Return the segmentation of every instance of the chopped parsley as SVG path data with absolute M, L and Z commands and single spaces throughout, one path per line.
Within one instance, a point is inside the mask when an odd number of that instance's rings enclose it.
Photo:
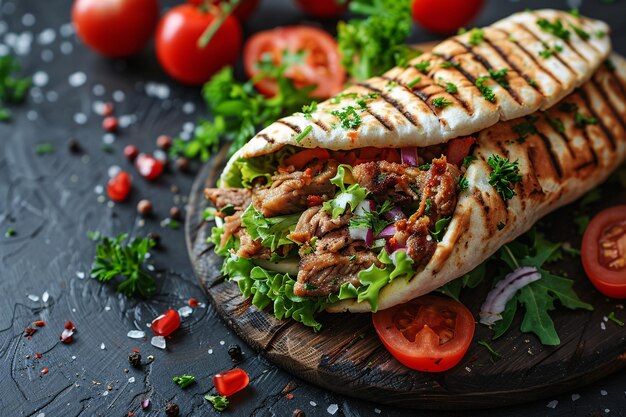
M 298 143 L 300 143 L 304 138 L 310 134 L 312 130 L 312 126 L 311 125 L 307 125 L 296 137 L 295 135 L 294 140 Z
M 15 73 L 20 71 L 21 67 L 12 55 L 0 56 L 0 101 L 4 104 L 18 104 L 24 101 L 26 95 L 32 83 L 30 77 L 19 78 L 15 77 Z M 11 114 L 7 108 L 0 108 L 0 121 L 9 121 Z
M 350 129 L 355 129 L 359 127 L 361 123 L 361 119 L 359 115 L 353 106 L 348 106 L 340 110 L 335 110 L 330 113 L 339 119 L 341 127 L 347 130 Z
M 489 73 L 492 79 L 498 83 L 498 84 L 504 88 L 508 88 L 509 87 L 509 83 L 507 78 L 508 68 L 504 68 L 496 71 L 492 69 L 489 69 Z
M 497 224 L 497 228 L 498 230 L 502 230 L 505 226 L 506 228 L 506 223 L 505 223 L 501 221 Z
M 578 8 L 574 8 L 569 11 L 569 14 L 575 17 L 580 18 L 581 16 L 580 12 Z
M 422 171 L 428 171 L 430 169 L 431 165 L 430 163 L 426 163 L 419 166 L 418 169 Z
M 451 220 L 451 217 L 445 217 L 447 218 L 442 218 L 438 220 L 435 224 L 435 230 L 430 232 L 431 236 L 438 242 L 442 240 L 444 236 L 448 226 Z M 426 201 L 430 201 L 430 198 L 429 200 Z
M 475 85 L 487 101 L 495 103 L 496 99 L 495 93 L 494 93 L 492 88 L 485 86 L 485 82 L 491 78 L 490 76 L 483 76 L 475 79 Z
M 398 86 L 398 83 L 396 81 L 390 80 L 386 83 L 386 85 L 385 86 L 387 90 L 388 91 L 392 90 L 394 87 Z
M 0 108 L 0 121 L 3 122 L 10 120 L 11 116 L 11 112 L 8 109 L 4 108 Z
M 460 192 L 462 192 L 468 189 L 469 185 L 468 179 L 464 176 L 460 176 L 457 181 L 457 183 L 459 187 Z
M 492 168 L 489 178 L 489 184 L 493 186 L 503 199 L 508 200 L 513 198 L 516 194 L 514 190 L 514 183 L 522 181 L 522 176 L 519 172 L 518 160 L 510 163 L 508 158 L 504 158 L 496 154 L 492 154 L 487 161 L 488 165 Z
M 204 398 L 211 403 L 216 410 L 221 412 L 222 411 L 226 409 L 229 403 L 229 401 L 226 396 L 223 396 L 219 395 L 215 396 L 207 394 Z
M 330 100 L 331 105 L 332 104 L 339 104 L 342 99 L 347 98 L 354 99 L 358 97 L 358 93 L 352 92 L 345 92 L 343 93 L 338 94 Z
M 305 105 L 302 107 L 302 111 L 303 115 L 305 118 L 310 120 L 312 117 L 312 113 L 316 112 L 318 103 L 316 101 L 312 101 L 309 105 Z
M 39 156 L 50 154 L 54 153 L 55 149 L 53 145 L 50 143 L 42 143 L 37 145 L 35 149 L 35 153 Z
M 420 82 L 421 82 L 422 78 L 421 76 L 415 78 L 407 84 L 407 88 L 408 86 L 409 88 L 413 87 Z
M 614 312 L 610 312 L 608 316 L 607 315 L 608 320 L 610 320 L 612 321 L 621 327 L 625 327 L 623 326 L 625 325 L 623 321 L 618 319 L 615 314 Z
M 439 65 L 440 67 L 445 69 L 453 67 L 453 63 L 446 61 L 439 63 Z
M 572 24 L 570 24 L 570 25 L 574 31 L 579 37 L 585 41 L 588 41 L 590 38 L 590 34 L 579 27 L 576 26 Z
M 473 155 L 467 155 L 463 160 L 462 165 L 467 168 L 473 161 L 477 160 L 477 157 Z
M 16 230 L 12 227 L 9 227 L 5 232 L 5 237 L 8 238 L 13 237 L 17 234 Z
M 568 102 L 564 102 L 560 104 L 558 108 L 560 112 L 573 112 L 577 110 L 577 105 L 574 103 Z
M 562 46 L 557 44 L 552 48 L 550 48 L 547 44 L 543 43 L 544 49 L 543 51 L 539 52 L 539 54 L 542 58 L 546 59 L 552 56 L 553 54 L 562 52 L 563 51 L 563 47 Z
M 430 213 L 432 206 L 432 200 L 429 198 L 427 198 L 425 202 L 425 206 L 424 213 L 428 215 Z
M 450 101 L 448 101 L 444 98 L 446 97 L 438 97 L 432 100 L 432 105 L 438 108 L 443 108 L 453 103 Z
M 378 210 L 370 211 L 364 211 L 364 214 L 360 216 L 356 216 L 350 219 L 349 226 L 351 228 L 363 228 L 372 229 L 374 233 L 374 236 L 378 236 L 383 229 L 393 222 L 380 218 L 382 215 L 392 209 L 393 204 L 386 199 Z
M 469 33 L 470 38 L 469 43 L 470 45 L 475 46 L 479 45 L 484 39 L 485 34 L 483 30 L 479 28 L 473 28 Z
M 560 19 L 556 19 L 553 23 L 544 18 L 542 18 L 537 20 L 537 25 L 544 31 L 564 40 L 568 40 L 570 36 L 570 31 L 566 29 Z
M 522 143 L 526 140 L 528 136 L 536 134 L 538 131 L 534 123 L 539 120 L 539 116 L 527 116 L 526 121 L 515 125 L 512 128 L 514 132 L 518 135 L 517 142 Z
M 413 66 L 421 72 L 425 74 L 427 74 L 431 64 L 430 61 L 425 61 L 423 60 Z
M 529 79 L 528 82 L 528 84 L 532 87 L 537 87 L 537 82 L 533 79 Z
M 180 387 L 184 389 L 188 387 L 190 385 L 195 382 L 195 377 L 190 375 L 184 375 L 178 377 L 178 376 L 173 378 L 172 381 L 174 382 Z
M 446 84 L 445 91 L 450 94 L 456 94 L 458 91 L 458 89 L 456 85 L 450 82 L 446 82 Z
M 598 119 L 594 117 L 590 116 L 583 115 L 582 113 L 578 112 L 577 112 L 575 116 L 575 123 L 579 128 L 583 128 L 588 125 L 591 124 L 596 124 L 598 123 Z
M 550 125 L 556 132 L 560 133 L 564 133 L 565 131 L 565 127 L 561 119 L 551 116 L 548 112 L 544 112 L 544 115 L 546 119 Z
M 606 37 L 606 32 L 604 31 L 597 31 L 594 33 L 597 38 L 602 39 Z

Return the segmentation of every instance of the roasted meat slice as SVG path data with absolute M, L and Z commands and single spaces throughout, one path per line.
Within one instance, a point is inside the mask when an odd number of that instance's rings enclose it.
M 205 197 L 210 200 L 217 209 L 219 210 L 228 205 L 233 205 L 235 210 L 245 210 L 250 204 L 252 196 L 251 190 L 243 188 L 208 188 L 204 190 Z
M 298 243 L 303 244 L 309 242 L 314 237 L 320 237 L 332 231 L 347 225 L 352 215 L 349 206 L 343 215 L 333 219 L 331 214 L 320 208 L 323 206 L 314 206 L 304 211 L 299 220 L 294 230 L 289 236 L 290 239 Z
M 353 168 L 353 176 L 357 183 L 372 193 L 380 200 L 390 200 L 396 203 L 409 203 L 413 201 L 419 201 L 420 197 L 420 191 L 426 172 L 414 167 L 408 165 L 383 161 L 369 162 L 358 165 Z
M 240 246 L 236 254 L 240 257 L 244 258 L 269 259 L 271 255 L 270 249 L 262 245 L 261 240 L 253 240 L 248 233 L 246 229 L 241 229 L 239 233 L 240 242 Z

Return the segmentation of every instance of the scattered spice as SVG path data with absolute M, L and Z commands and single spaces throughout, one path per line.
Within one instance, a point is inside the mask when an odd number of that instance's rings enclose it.
M 207 394 L 204 398 L 210 402 L 216 410 L 220 411 L 220 412 L 226 409 L 229 403 L 227 397 L 218 395 L 216 396 L 211 395 Z
M 15 236 L 17 234 L 16 231 L 13 227 L 8 227 L 5 233 L 5 237 L 7 238 Z
M 135 352 L 133 351 L 130 355 L 129 353 L 128 359 L 129 363 L 134 367 L 140 367 L 141 365 L 141 359 L 142 359 L 141 355 L 137 352 Z
M 292 417 L 306 417 L 305 412 L 300 409 L 295 409 L 292 414 Z
M 26 337 L 30 340 L 32 337 L 37 331 L 37 328 L 27 327 L 24 329 L 24 337 Z
M 156 143 L 157 147 L 163 149 L 163 150 L 167 150 L 171 147 L 172 143 L 172 139 L 170 136 L 166 135 L 161 135 L 157 137 Z
M 42 320 L 38 320 L 40 321 L 35 321 L 33 324 L 34 326 L 39 327 L 44 327 L 46 326 L 46 322 Z
M 40 373 L 44 375 L 46 374 L 50 371 L 49 370 L 48 368 L 44 368 L 39 372 L 42 372 Z
M 190 168 L 188 159 L 183 157 L 178 157 L 175 162 L 175 165 L 178 170 L 182 172 L 188 172 Z
M 105 117 L 102 123 L 102 127 L 104 131 L 111 133 L 113 133 L 117 131 L 119 127 L 119 124 L 117 118 L 112 116 L 108 116 L 110 117 Z
M 228 349 L 228 355 L 230 356 L 231 360 L 233 363 L 237 363 L 243 361 L 243 355 L 242 350 L 240 346 L 236 344 L 231 344 Z
M 42 358 L 42 354 L 41 353 L 37 353 L 33 356 L 36 356 L 34 357 L 38 359 Z
M 139 149 L 134 145 L 127 145 L 124 149 L 123 151 L 125 158 L 129 160 L 130 161 L 134 161 L 139 154 Z
M 175 207 L 171 207 L 169 211 L 169 215 L 170 219 L 176 220 L 179 221 L 182 219 L 181 211 L 179 207 L 173 206 Z
M 153 207 L 151 201 L 146 199 L 143 199 L 138 202 L 137 207 L 137 212 L 142 216 L 148 216 L 152 213 Z
M 180 411 L 179 407 L 176 403 L 170 402 L 168 402 L 165 407 L 165 412 L 168 417 L 176 417 L 179 415 Z
M 72 138 L 70 139 L 69 139 L 67 144 L 69 152 L 74 154 L 78 154 L 82 153 L 83 150 L 80 144 L 77 139 L 73 138 Z

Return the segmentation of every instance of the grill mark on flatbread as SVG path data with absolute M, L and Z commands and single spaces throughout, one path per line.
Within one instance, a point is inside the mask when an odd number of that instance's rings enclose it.
M 456 70 L 468 80 L 476 89 L 478 91 L 475 85 L 476 78 L 473 77 L 473 75 L 464 70 L 458 63 L 454 62 L 450 56 L 446 56 L 442 54 L 440 57 L 451 64 L 452 64 L 451 70 L 453 68 Z
M 621 126 L 624 132 L 626 132 L 626 123 L 623 118 L 615 107 L 613 103 L 609 98 L 609 93 L 603 88 L 602 84 L 597 81 L 595 76 L 590 81 L 599 92 L 602 97 L 605 98 L 604 102 L 606 103 L 613 114 L 614 118 Z
M 553 132 L 557 134 L 565 144 L 568 151 L 570 155 L 573 159 L 576 159 L 576 155 L 572 149 L 570 141 L 564 132 L 557 130 L 553 125 L 547 118 L 547 113 L 545 113 L 544 116 L 546 120 L 547 124 Z
M 574 46 L 570 40 L 565 40 L 565 42 L 570 49 L 585 62 L 587 63 L 590 61 L 581 53 L 580 53 L 578 49 L 574 47 Z
M 521 51 L 532 60 L 535 65 L 539 68 L 546 74 L 556 83 L 560 86 L 564 84 L 550 71 L 546 68 L 538 61 L 534 55 L 518 42 L 514 40 L 511 33 L 505 30 L 500 28 L 495 28 L 507 36 L 511 43 L 515 45 Z
M 367 108 L 369 109 L 364 109 L 364 111 L 372 116 L 385 128 L 390 131 L 394 131 L 394 127 L 382 116 L 374 112 L 371 109 Z
M 319 120 L 315 119 L 311 119 L 312 122 L 326 132 L 330 131 L 329 130 L 329 127 L 324 124 L 324 123 Z
M 269 137 L 268 135 L 264 133 L 261 133 L 256 136 L 258 136 L 267 142 L 274 145 L 275 141 L 274 139 Z
M 551 56 L 558 60 L 564 66 L 565 66 L 574 77 L 578 77 L 577 72 L 565 61 L 563 59 L 558 51 L 554 50 L 553 54 Z M 546 44 L 528 28 L 526 26 L 516 22 L 515 26 L 527 33 L 537 41 L 543 44 Z
M 548 137 L 542 132 L 538 130 L 537 134 L 541 139 L 544 145 L 549 156 L 549 160 L 557 175 L 559 179 L 562 178 L 563 174 L 562 168 L 559 163 L 558 157 L 554 153 L 552 145 Z
M 538 92 L 545 97 L 545 95 L 541 89 L 536 83 L 537 82 L 533 82 L 532 78 L 523 71 L 515 64 L 511 61 L 501 48 L 491 42 L 489 39 L 485 38 L 484 41 L 493 49 L 494 49 L 499 56 L 515 71 L 525 80 L 527 84 Z
M 295 132 L 295 133 L 300 134 L 301 132 L 301 130 L 299 126 L 292 124 L 281 119 L 279 120 L 278 120 L 275 122 L 283 125 L 286 126 Z
M 597 125 L 600 127 L 609 143 L 612 151 L 616 150 L 616 142 L 615 138 L 608 128 L 604 123 L 603 119 L 600 117 L 592 106 L 586 91 L 581 86 L 577 91 L 580 96 L 584 102 L 587 109 L 593 118 L 594 117 L 597 121 Z
M 582 127 L 584 128 L 579 128 L 581 131 L 592 156 L 592 160 L 591 162 L 594 166 L 594 167 L 598 166 L 598 158 L 594 147 L 593 146 L 592 142 L 588 134 L 586 127 Z
M 621 94 L 622 98 L 626 101 L 626 90 L 619 77 L 612 70 L 608 69 L 607 68 L 607 72 L 608 72 L 611 79 L 611 84 L 616 85 L 617 85 L 617 88 Z
M 594 163 L 593 161 L 588 161 L 574 168 L 578 171 L 579 171 L 595 164 Z
M 457 39 L 453 39 L 453 41 L 461 46 L 468 52 L 488 71 L 493 69 L 493 67 L 486 58 L 479 54 L 475 52 L 473 48 L 460 41 Z M 519 104 L 521 105 L 522 101 L 518 94 L 510 86 L 506 87 L 500 85 L 503 89 L 507 91 L 510 96 Z
M 383 91 L 372 86 L 365 82 L 356 84 L 362 87 L 376 93 L 386 102 L 391 105 L 409 121 L 413 126 L 418 126 L 419 124 L 413 115 L 408 112 L 404 107 L 404 106 L 394 99 L 385 94 Z

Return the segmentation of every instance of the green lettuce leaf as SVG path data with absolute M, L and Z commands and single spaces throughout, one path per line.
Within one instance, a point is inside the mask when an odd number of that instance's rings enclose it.
M 294 243 L 286 237 L 293 231 L 300 217 L 300 213 L 289 215 L 266 218 L 251 204 L 243 213 L 241 219 L 242 226 L 246 229 L 252 239 L 256 240 L 260 239 L 263 245 L 268 248 L 273 252 L 280 246 Z
M 337 194 L 334 199 L 325 202 L 322 206 L 322 210 L 331 213 L 332 217 L 336 218 L 345 213 L 348 204 L 354 212 L 359 203 L 363 201 L 367 195 L 367 190 L 358 184 L 353 184 L 346 188 L 345 183 L 345 179 L 346 171 L 351 171 L 351 166 L 343 164 L 337 168 L 337 174 L 329 181 L 333 184 L 340 188 L 341 191 Z

